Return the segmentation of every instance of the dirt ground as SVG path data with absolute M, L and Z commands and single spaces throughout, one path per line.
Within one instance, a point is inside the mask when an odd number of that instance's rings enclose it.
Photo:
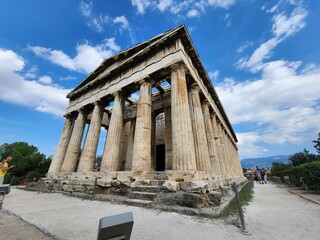
M 131 240 L 181 239 L 188 240 L 205 239 L 210 240 L 214 239 L 229 240 L 267 240 L 271 239 L 310 240 L 319 239 L 320 233 L 319 223 L 320 219 L 320 205 L 302 198 L 272 184 L 261 185 L 255 184 L 253 201 L 246 207 L 244 212 L 247 228 L 252 235 L 247 236 L 242 234 L 236 226 L 226 223 L 225 219 L 207 218 L 201 218 L 174 213 L 136 207 L 107 202 L 91 201 L 68 197 L 57 193 L 49 194 L 30 192 L 13 188 L 6 197 L 3 207 L 6 211 L 13 213 L 38 228 L 31 227 L 20 219 L 1 210 L 0 214 L 0 239 L 10 240 L 15 239 L 33 240 L 44 239 L 83 240 L 96 239 L 99 218 L 125 212 L 132 212 L 134 217 L 134 223 Z M 53 238 L 45 235 L 36 228 L 50 233 Z
M 45 240 L 53 240 L 55 239 L 49 236 L 48 236 L 35 227 L 23 221 L 19 218 L 18 217 L 3 210 L 0 210 L 0 239 L 7 240 L 34 240 L 38 239 Z

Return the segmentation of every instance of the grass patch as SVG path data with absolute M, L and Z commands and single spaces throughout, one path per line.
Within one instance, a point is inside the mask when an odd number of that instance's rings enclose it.
M 249 181 L 241 190 L 239 193 L 240 200 L 241 204 L 241 206 L 245 206 L 249 204 L 253 197 L 253 191 L 250 186 L 250 185 Z M 226 218 L 232 215 L 238 214 L 238 210 L 235 197 L 234 197 L 226 208 L 220 213 L 219 217 Z

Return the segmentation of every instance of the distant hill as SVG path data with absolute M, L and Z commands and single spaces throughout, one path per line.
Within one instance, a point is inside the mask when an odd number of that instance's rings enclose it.
M 257 166 L 260 168 L 265 167 L 263 168 L 268 168 L 272 167 L 272 162 L 281 162 L 287 164 L 288 162 L 289 155 L 279 155 L 277 156 L 264 157 L 256 158 L 250 158 L 241 160 L 242 169 L 243 168 L 253 168 Z

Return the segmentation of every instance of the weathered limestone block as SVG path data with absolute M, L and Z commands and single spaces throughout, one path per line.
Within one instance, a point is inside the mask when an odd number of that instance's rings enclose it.
M 222 195 L 227 196 L 232 196 L 234 194 L 231 188 L 232 187 L 226 186 L 222 186 L 220 187 L 222 194 Z
M 97 182 L 97 186 L 104 187 L 111 187 L 111 181 L 106 179 L 98 179 Z
M 210 198 L 210 203 L 211 203 L 216 206 L 220 206 L 223 202 L 223 196 L 221 192 L 219 191 L 210 191 L 208 194 L 209 200 Z
M 120 187 L 122 184 L 123 183 L 119 180 L 113 180 L 112 182 L 111 180 L 111 185 L 115 187 Z
M 165 181 L 162 185 L 165 189 L 166 190 L 170 192 L 176 192 L 180 190 L 180 183 L 175 181 Z
M 209 206 L 210 199 L 209 198 L 207 194 L 201 194 L 189 193 L 179 192 L 177 193 L 169 193 L 163 194 L 158 196 L 154 201 L 155 204 L 160 204 L 172 206 L 173 205 L 177 205 L 185 207 L 194 208 L 200 208 Z
M 85 191 L 85 187 L 80 185 L 77 185 L 73 187 L 74 191 L 77 192 L 84 192 Z
M 180 183 L 181 189 L 187 192 L 192 193 L 206 193 L 208 190 L 208 183 L 203 181 L 193 181 L 189 182 L 182 182 Z
M 215 179 L 207 181 L 208 183 L 208 190 L 210 191 L 214 189 L 218 189 L 220 186 L 224 185 L 222 180 L 220 179 Z
M 72 185 L 63 185 L 62 188 L 63 191 L 70 192 L 70 193 L 74 192 L 74 189 Z

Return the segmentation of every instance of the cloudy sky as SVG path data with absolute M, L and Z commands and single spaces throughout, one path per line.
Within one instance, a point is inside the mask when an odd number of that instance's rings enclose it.
M 277 0 L 273 1 L 245 0 L 157 0 L 81 1 L 1 0 L 0 8 L 0 144 L 24 141 L 37 146 L 39 150 L 48 156 L 54 153 L 64 122 L 63 116 L 68 102 L 65 97 L 68 92 L 77 85 L 106 58 L 183 23 L 187 28 L 203 63 L 218 93 L 237 135 L 240 157 L 243 158 L 295 153 L 306 148 L 313 151 L 312 140 L 316 139 L 320 128 L 320 1 L 312 0 Z M 98 155 L 102 152 L 104 136 L 102 136 L 99 144 Z

